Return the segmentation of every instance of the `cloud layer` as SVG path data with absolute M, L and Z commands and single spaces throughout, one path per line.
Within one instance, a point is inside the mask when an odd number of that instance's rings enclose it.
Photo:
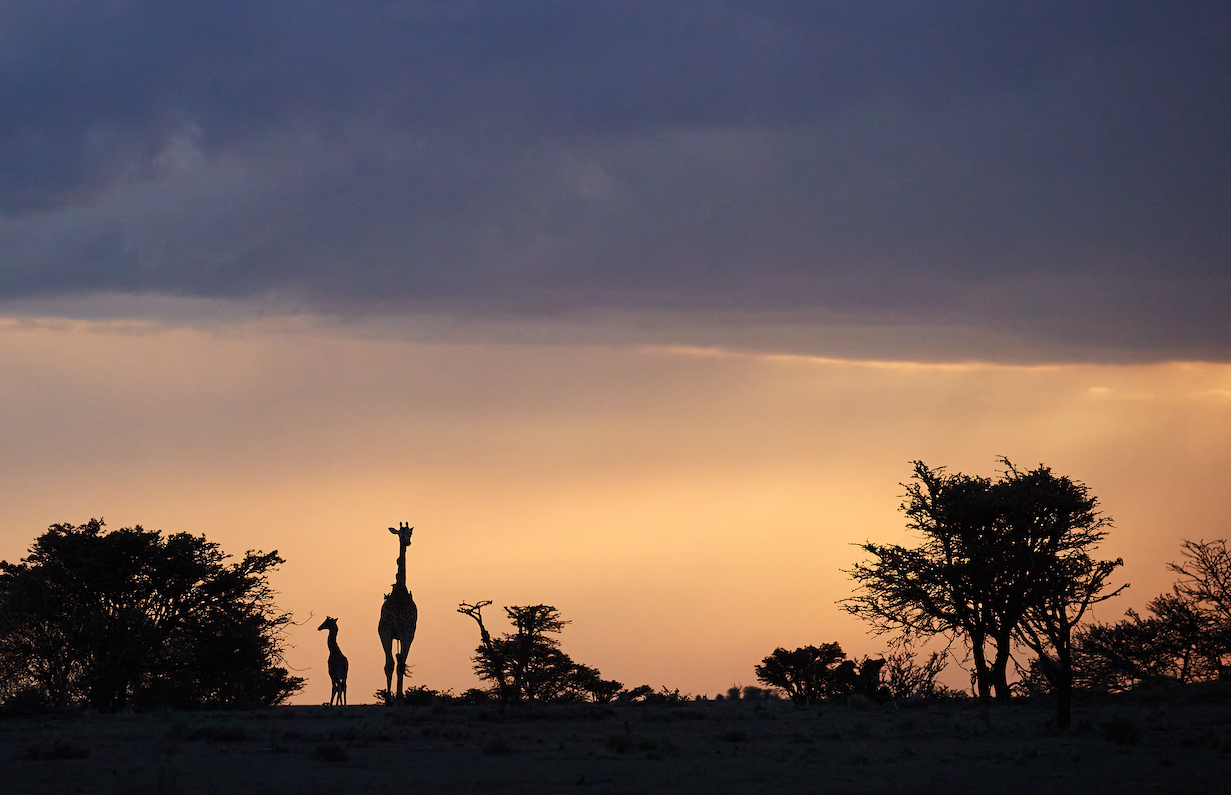
M 1223 3 L 1047 2 L 995 9 L 974 2 L 565 2 L 245 0 L 60 0 L 0 8 L 0 301 L 106 292 L 289 302 L 306 311 L 353 315 L 443 313 L 465 317 L 545 317 L 602 310 L 710 317 L 726 313 L 827 327 L 965 329 L 1084 359 L 1231 359 L 1231 60 L 1231 13 Z

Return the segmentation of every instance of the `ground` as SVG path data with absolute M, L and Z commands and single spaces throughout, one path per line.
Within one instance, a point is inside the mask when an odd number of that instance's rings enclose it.
M 829 792 L 1098 793 L 1169 792 L 1231 793 L 1231 682 L 1078 702 L 1071 731 L 1054 730 L 1050 703 L 1028 702 L 993 708 L 984 720 L 974 703 L 797 707 L 788 702 L 706 701 L 669 705 L 466 706 L 438 703 L 427 706 L 282 707 L 256 712 L 26 715 L 0 718 L 0 789 L 5 793 L 353 793 L 650 793 Z

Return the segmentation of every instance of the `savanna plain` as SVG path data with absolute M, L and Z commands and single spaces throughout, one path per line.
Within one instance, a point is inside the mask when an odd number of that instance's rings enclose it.
M 248 712 L 69 713 L 8 716 L 0 720 L 0 779 L 4 793 L 441 793 L 838 792 L 1121 793 L 1144 792 L 1231 793 L 1231 681 L 1215 681 L 1077 698 L 1072 729 L 1056 731 L 1050 699 L 1022 699 L 981 713 L 976 701 L 797 706 L 780 700 L 700 700 L 670 704 L 465 705 L 441 700 L 415 706 L 283 706 Z

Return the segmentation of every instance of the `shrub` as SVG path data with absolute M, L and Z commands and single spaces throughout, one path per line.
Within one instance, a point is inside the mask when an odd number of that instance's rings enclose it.
M 463 704 L 470 705 L 490 703 L 496 699 L 496 695 L 488 690 L 477 688 L 470 688 L 457 697 L 458 701 Z
M 756 678 L 764 684 L 783 690 L 796 704 L 805 705 L 815 703 L 849 689 L 839 674 L 838 663 L 847 656 L 836 642 L 818 646 L 808 646 L 789 651 L 783 648 L 778 648 L 755 667 Z M 727 697 L 738 698 L 739 694 L 734 687 Z
M 0 717 L 7 716 L 23 716 L 43 713 L 48 711 L 51 706 L 45 693 L 41 688 L 27 686 L 15 690 L 5 699 L 0 707 Z
M 932 652 L 925 662 L 917 662 L 917 653 L 912 649 L 904 647 L 901 651 L 887 655 L 885 669 L 886 685 L 894 699 L 925 698 L 936 698 L 945 687 L 936 683 L 935 679 L 944 668 L 946 660 L 944 652 Z
M 681 693 L 679 689 L 669 690 L 664 686 L 658 691 L 651 691 L 642 698 L 643 703 L 654 704 L 672 704 L 693 703 L 693 695 Z

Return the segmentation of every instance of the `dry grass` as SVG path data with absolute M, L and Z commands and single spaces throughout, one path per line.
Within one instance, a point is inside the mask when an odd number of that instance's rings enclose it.
M 686 705 L 560 706 L 502 709 L 494 706 L 342 707 L 290 707 L 251 713 L 30 716 L 0 720 L 0 779 L 5 793 L 314 793 L 497 792 L 501 793 L 752 792 L 1169 792 L 1182 777 L 1187 791 L 1231 793 L 1231 682 L 1209 688 L 1080 703 L 1072 730 L 1050 728 L 1051 704 L 1024 704 L 995 708 L 986 723 L 972 704 L 796 708 L 788 703 L 700 702 Z

